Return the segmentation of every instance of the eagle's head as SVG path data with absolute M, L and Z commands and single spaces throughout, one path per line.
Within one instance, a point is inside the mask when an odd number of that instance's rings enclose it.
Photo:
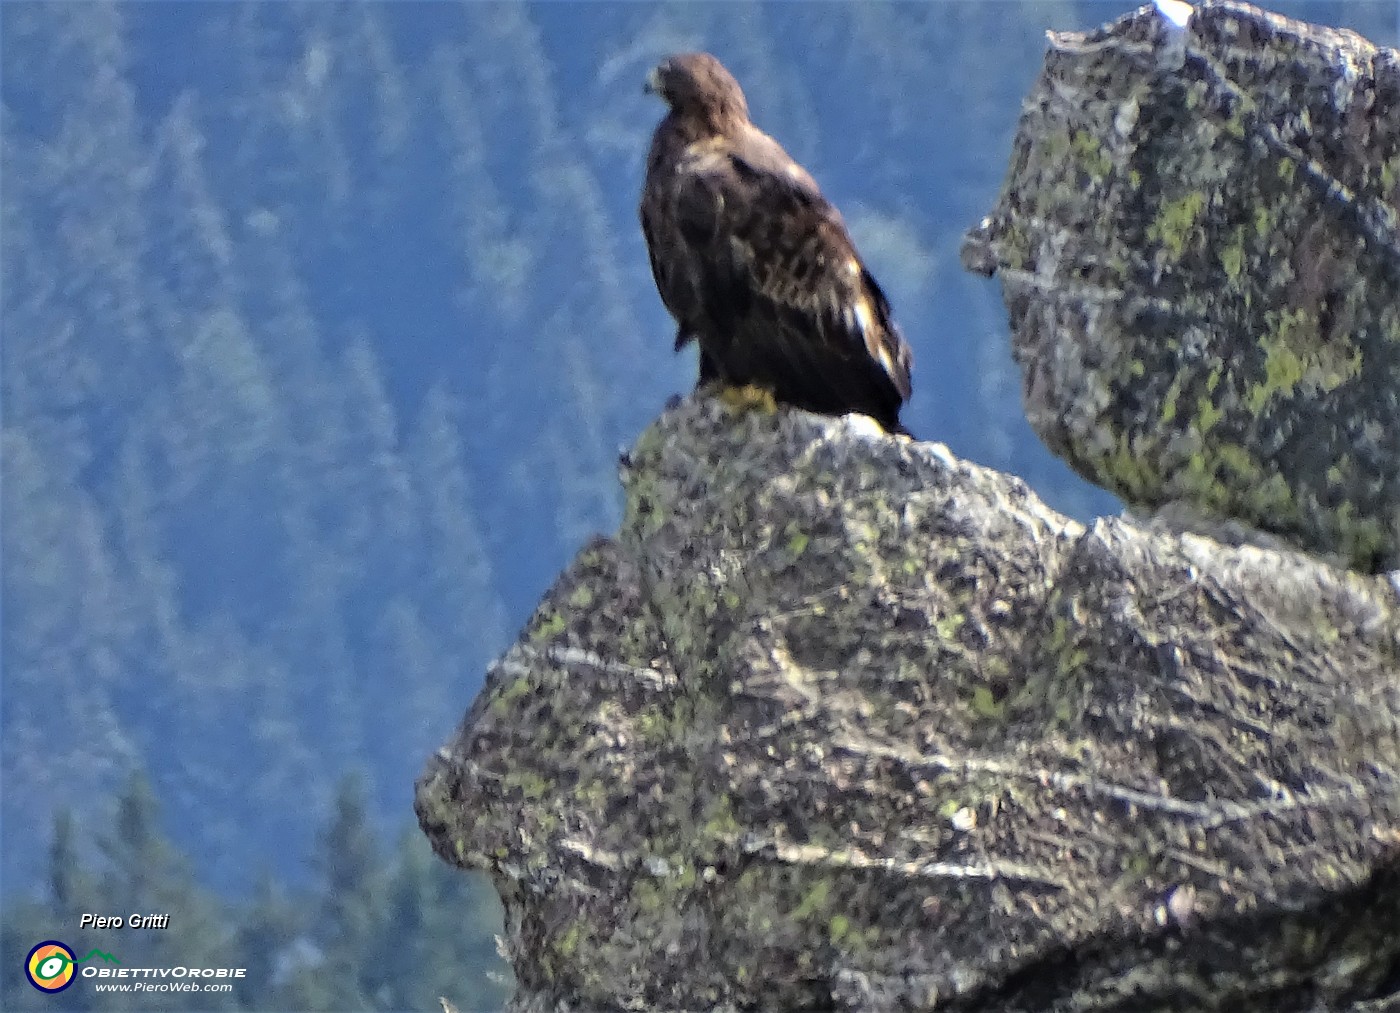
M 676 114 L 682 117 L 701 119 L 717 124 L 731 118 L 748 119 L 747 101 L 737 81 L 718 59 L 707 53 L 675 54 L 661 61 L 647 76 L 645 90 L 660 96 Z

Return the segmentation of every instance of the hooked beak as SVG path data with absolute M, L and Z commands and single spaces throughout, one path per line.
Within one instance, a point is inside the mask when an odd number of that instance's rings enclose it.
M 648 94 L 660 95 L 662 92 L 662 85 L 660 67 L 652 67 L 645 80 L 644 87 L 644 92 Z

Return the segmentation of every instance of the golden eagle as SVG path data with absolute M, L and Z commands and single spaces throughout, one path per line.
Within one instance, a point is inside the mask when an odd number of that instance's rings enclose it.
M 653 136 L 639 211 L 653 273 L 662 300 L 678 324 L 676 349 L 695 339 L 700 347 L 700 383 L 751 384 L 771 390 L 776 400 L 823 414 L 864 413 L 892 432 L 904 432 L 897 416 L 911 392 L 912 355 L 893 321 L 888 301 L 860 258 L 838 212 L 810 176 L 777 142 L 750 123 L 745 95 L 729 71 L 711 54 L 674 55 L 660 63 L 647 78 L 647 90 L 662 96 L 670 108 Z

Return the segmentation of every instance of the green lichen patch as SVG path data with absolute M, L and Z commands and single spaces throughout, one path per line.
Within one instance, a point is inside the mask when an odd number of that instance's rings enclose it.
M 1147 229 L 1149 239 L 1161 243 L 1171 258 L 1180 259 L 1197 231 L 1197 226 L 1207 201 L 1207 194 L 1197 191 L 1192 191 L 1164 203 Z
M 1338 898 L 1368 882 L 1387 845 L 1352 828 L 1400 825 L 1391 785 L 1400 773 L 1400 719 L 1385 703 L 1400 653 L 1393 591 L 1301 557 L 1229 549 L 1103 520 L 1087 532 L 1047 510 L 1020 483 L 919 445 L 846 433 L 844 421 L 733 414 L 710 399 L 694 399 L 666 416 L 643 441 L 662 449 L 625 478 L 655 490 L 661 526 L 630 520 L 616 538 L 590 544 L 559 580 L 518 642 L 492 669 L 483 697 L 419 782 L 416 810 L 438 854 L 458 865 L 488 869 L 501 892 L 522 1001 L 567 999 L 596 1008 L 825 1008 L 835 980 L 864 980 L 907 1009 L 967 986 L 992 988 L 1030 955 L 1068 946 L 1083 974 L 1112 976 L 1163 930 L 1157 912 L 1187 911 L 1194 927 L 1156 957 L 1176 980 L 1217 965 L 1221 944 L 1248 938 L 1250 980 L 1296 981 L 1297 934 L 1332 959 L 1337 919 L 1316 914 L 1315 897 Z M 1246 444 L 1221 441 L 1202 452 L 1202 474 L 1218 487 L 1250 482 L 1273 513 L 1301 516 L 1306 507 Z M 1346 909 L 1351 982 L 1393 962 L 1384 910 Z M 1223 368 L 1179 395 L 1183 407 L 1206 395 L 1228 405 L 1233 384 Z M 1290 786 L 1287 793 L 1259 791 L 1259 770 Z M 1262 913 L 1242 937 L 1238 909 Z M 1172 891 L 1189 887 L 1196 899 L 1171 903 Z M 799 554 L 788 548 L 795 531 L 809 537 Z
M 1400 110 L 1388 63 L 1374 46 L 1355 36 L 1299 46 L 1297 30 L 1231 5 L 1193 16 L 1192 57 L 1167 76 L 1141 53 L 1160 39 L 1119 40 L 1107 34 L 1087 49 L 1055 51 L 1025 108 L 1002 197 L 987 222 L 967 238 L 967 263 L 984 274 L 1003 268 L 1016 356 L 1028 378 L 1027 416 L 1049 446 L 1085 476 L 1145 510 L 1199 495 L 1193 506 L 1221 523 L 1241 523 L 1369 573 L 1400 566 L 1400 535 L 1388 534 L 1400 505 L 1400 403 L 1400 220 L 1395 203 Z M 1082 178 L 1099 153 L 1116 167 L 1112 185 L 1084 187 Z M 1256 468 L 1230 470 L 1218 445 L 1240 447 Z M 1297 504 L 1277 521 L 1269 515 L 1278 503 Z M 1347 518 L 1334 511 L 1340 502 L 1351 504 Z

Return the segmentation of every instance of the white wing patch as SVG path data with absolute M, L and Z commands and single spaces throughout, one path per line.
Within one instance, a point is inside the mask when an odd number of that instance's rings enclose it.
M 860 331 L 863 337 L 868 338 L 873 328 L 873 316 L 867 299 L 862 298 L 856 303 L 854 310 L 855 324 Z
M 887 374 L 892 378 L 896 377 L 900 374 L 896 369 L 895 365 L 891 358 L 888 350 L 883 342 L 877 345 L 877 356 Z
M 860 297 L 853 308 L 848 308 L 845 314 L 848 324 L 858 330 L 868 351 L 876 357 L 891 378 L 898 377 L 901 372 L 896 365 L 885 342 L 878 340 L 871 303 L 867 297 Z M 845 264 L 846 271 L 854 277 L 860 275 L 862 271 L 860 263 L 852 257 Z
M 851 306 L 846 307 L 844 314 L 848 326 L 857 329 L 868 345 L 868 337 L 873 327 L 873 317 L 868 299 L 861 297 Z M 857 259 L 851 258 L 845 262 L 844 269 L 851 277 L 858 277 L 861 271 L 861 267 Z

